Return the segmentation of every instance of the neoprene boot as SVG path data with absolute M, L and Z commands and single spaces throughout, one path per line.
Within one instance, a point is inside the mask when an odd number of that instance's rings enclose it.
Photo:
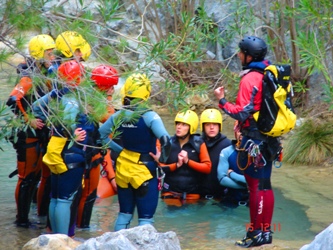
M 241 240 L 236 242 L 235 245 L 245 248 L 253 247 L 256 246 L 260 246 L 266 244 L 271 244 L 272 242 L 272 233 L 271 231 L 265 232 L 260 231 L 262 230 L 255 230 L 251 231 L 248 231 L 245 237 Z
M 28 217 L 29 217 L 30 207 L 32 199 L 32 191 L 33 189 L 32 184 L 33 184 L 32 180 L 22 179 L 24 180 L 21 180 L 17 187 L 18 196 L 17 197 L 17 206 L 16 225 L 20 227 L 29 227 L 30 223 Z
M 114 231 L 118 231 L 122 229 L 127 229 L 129 226 L 133 216 L 132 214 L 128 214 L 122 213 L 120 212 L 118 215 L 115 225 Z
M 51 230 L 52 228 L 52 232 L 57 232 L 56 222 L 55 217 L 55 211 L 57 203 L 57 199 L 53 198 L 51 198 L 50 201 L 48 214 L 48 218 L 50 225 Z
M 83 211 L 81 219 L 81 221 L 80 225 L 77 225 L 81 228 L 88 228 L 90 227 L 90 223 L 93 207 L 94 203 L 96 199 L 96 192 L 94 192 L 88 196 L 86 201 L 84 205 Z
M 59 233 L 63 234 L 68 235 L 69 227 L 70 223 L 71 207 L 72 202 L 71 200 L 61 199 L 57 199 L 57 203 L 54 214 L 55 218 L 56 227 L 56 231 L 55 231 L 51 220 L 51 224 L 53 233 Z
M 144 225 L 149 224 L 153 225 L 154 221 L 154 219 L 152 218 L 140 218 L 138 219 L 139 223 L 139 227 L 140 226 Z

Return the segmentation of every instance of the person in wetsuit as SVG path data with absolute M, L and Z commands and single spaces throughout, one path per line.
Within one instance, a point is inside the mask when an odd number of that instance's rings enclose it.
M 133 217 L 134 209 L 137 208 L 139 226 L 154 223 L 153 217 L 157 208 L 159 192 L 158 185 L 158 167 L 157 163 L 150 153 L 156 154 L 156 150 L 157 138 L 160 142 L 161 146 L 161 153 L 158 159 L 161 162 L 165 162 L 168 156 L 171 147 L 169 134 L 165 128 L 163 122 L 158 114 L 150 109 L 147 101 L 150 96 L 151 89 L 151 85 L 150 81 L 145 74 L 136 73 L 129 76 L 126 80 L 122 89 L 123 97 L 123 109 L 118 111 L 109 118 L 100 128 L 101 139 L 105 145 L 119 154 L 116 161 L 116 178 L 119 206 L 119 212 L 114 226 L 115 231 L 128 228 Z M 123 145 L 122 147 L 109 138 L 111 133 L 113 138 L 120 137 Z
M 185 112 L 179 112 L 175 117 L 175 126 L 176 130 L 175 134 L 171 139 L 172 146 L 169 158 L 166 163 L 161 165 L 166 175 L 165 177 L 161 196 L 167 204 L 178 204 L 173 201 L 173 199 L 178 199 L 183 203 L 191 201 L 197 201 L 200 197 L 201 192 L 200 187 L 204 176 L 209 174 L 211 170 L 211 162 L 207 148 L 205 143 L 200 135 L 195 133 L 199 124 L 199 119 L 197 114 L 193 110 L 188 110 Z
M 48 166 L 51 172 L 51 200 L 49 206 L 49 216 L 52 232 L 57 233 L 65 234 L 69 236 L 74 236 L 74 230 L 69 230 L 74 227 L 77 214 L 77 204 L 74 203 L 82 185 L 83 176 L 87 162 L 91 162 L 92 152 L 95 140 L 99 137 L 97 127 L 97 123 L 90 117 L 88 113 L 83 112 L 85 109 L 76 94 L 78 85 L 82 82 L 84 75 L 84 69 L 83 65 L 75 60 L 71 60 L 61 64 L 58 69 L 58 80 L 62 85 L 70 90 L 59 99 L 53 100 L 51 92 L 36 101 L 33 106 L 34 114 L 44 120 L 48 120 L 52 127 L 52 135 L 48 144 L 47 151 L 43 158 L 43 162 Z
M 239 49 L 238 56 L 242 64 L 243 69 L 240 74 L 241 78 L 239 86 L 239 89 L 235 103 L 231 103 L 226 100 L 224 87 L 219 87 L 213 91 L 219 102 L 219 107 L 227 114 L 239 121 L 240 132 L 243 136 L 238 154 L 239 167 L 244 171 L 244 175 L 248 186 L 249 192 L 250 221 L 246 235 L 243 239 L 234 243 L 238 246 L 247 248 L 272 243 L 271 223 L 274 209 L 274 196 L 271 183 L 272 161 L 277 153 L 273 147 L 276 143 L 276 138 L 267 136 L 261 133 L 258 129 L 253 116 L 255 112 L 260 110 L 262 98 L 263 80 L 263 71 L 271 63 L 265 59 L 267 51 L 267 46 L 264 40 L 255 36 L 245 36 L 239 43 Z M 249 159 L 248 151 L 252 154 Z
M 221 150 L 229 146 L 231 142 L 222 132 L 222 115 L 219 110 L 212 108 L 203 111 L 200 116 L 200 128 L 202 133 L 202 137 L 206 144 L 212 165 L 211 173 L 204 175 L 204 178 L 202 179 L 200 191 L 202 196 L 208 198 L 221 198 L 225 193 L 225 189 L 220 184 L 218 180 L 217 173 L 217 168 L 219 161 L 219 157 Z
M 78 62 L 87 61 L 91 53 L 91 48 L 88 42 L 78 33 L 74 31 L 66 31 L 61 33 L 56 37 L 55 42 L 55 52 L 57 56 L 54 61 L 54 62 L 48 70 L 48 74 L 52 75 L 53 79 L 56 78 L 58 69 L 61 63 L 71 60 L 75 60 Z M 41 176 L 38 188 L 37 199 L 37 207 L 38 215 L 43 216 L 48 215 L 50 199 L 50 194 L 51 188 L 50 184 L 51 180 L 50 179 L 51 173 L 49 167 L 43 164 L 41 172 Z M 57 83 L 57 81 L 53 80 L 53 91 L 51 95 L 51 99 L 61 99 L 62 96 L 71 90 Z M 47 219 L 47 230 L 51 233 L 50 223 Z M 74 228 L 71 228 L 72 233 L 68 233 L 70 235 L 74 234 Z
M 9 98 L 6 103 L 16 115 L 18 119 L 22 119 L 29 126 L 27 130 L 23 129 L 15 130 L 16 136 L 10 137 L 17 154 L 17 164 L 18 180 L 15 192 L 15 196 L 17 211 L 15 224 L 20 227 L 29 227 L 30 223 L 29 219 L 30 205 L 38 183 L 41 169 L 43 164 L 41 159 L 45 151 L 49 136 L 49 131 L 42 120 L 34 118 L 30 113 L 32 103 L 41 96 L 49 92 L 52 88 L 51 80 L 47 78 L 48 70 L 52 65 L 55 56 L 53 52 L 55 47 L 55 43 L 52 37 L 45 34 L 41 34 L 32 38 L 29 43 L 29 49 L 30 57 L 26 57 L 26 62 L 19 64 L 17 71 L 20 77 L 19 83 L 15 87 L 10 94 Z
M 78 214 L 76 223 L 79 228 L 89 228 L 94 203 L 97 197 L 97 189 L 99 181 L 100 175 L 100 166 L 103 162 L 103 167 L 108 174 L 108 178 L 113 188 L 116 189 L 115 175 L 112 164 L 110 154 L 110 150 L 106 151 L 104 156 L 100 154 L 98 149 L 93 155 L 91 162 L 86 170 L 84 174 L 84 182 L 80 199 L 78 207 Z M 107 96 L 104 98 L 110 103 L 114 91 L 114 86 L 118 84 L 119 76 L 117 70 L 113 67 L 109 65 L 99 65 L 93 69 L 91 73 L 91 78 L 96 85 L 97 89 Z M 114 109 L 111 104 L 108 104 L 107 109 L 108 107 L 107 113 L 101 121 L 102 123 L 106 121 L 108 117 L 114 113 Z

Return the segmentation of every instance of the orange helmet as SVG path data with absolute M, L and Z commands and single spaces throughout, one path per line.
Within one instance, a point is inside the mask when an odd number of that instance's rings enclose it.
M 117 70 L 111 66 L 107 65 L 100 65 L 93 69 L 91 79 L 95 82 L 99 89 L 105 91 L 109 89 L 113 86 L 118 84 L 119 77 L 118 74 Z
M 70 86 L 78 86 L 81 82 L 82 79 L 84 75 L 84 66 L 80 63 L 79 63 L 75 60 L 71 60 L 61 64 L 58 69 L 58 74 L 59 78 L 63 80 Z

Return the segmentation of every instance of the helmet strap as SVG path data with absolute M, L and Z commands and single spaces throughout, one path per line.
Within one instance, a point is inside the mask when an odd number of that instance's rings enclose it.
M 189 130 L 188 133 L 186 135 L 182 136 L 175 136 L 178 138 L 176 139 L 185 140 L 190 134 Z
M 246 53 L 244 53 L 245 57 L 244 55 L 244 63 L 243 61 L 242 66 L 246 67 L 248 65 L 247 60 L 247 58 L 248 54 Z

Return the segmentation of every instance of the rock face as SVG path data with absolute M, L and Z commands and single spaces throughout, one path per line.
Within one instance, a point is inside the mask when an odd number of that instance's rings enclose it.
M 311 243 L 304 246 L 299 250 L 321 250 L 332 249 L 333 247 L 333 222 L 332 224 L 316 236 L 314 240 Z
M 65 235 L 59 234 L 48 234 L 40 236 L 31 240 L 23 246 L 22 250 L 65 250 L 69 249 L 82 250 L 100 250 L 104 249 L 113 250 L 153 250 L 157 249 L 164 250 L 179 250 L 181 249 L 179 241 L 175 232 L 158 233 L 156 229 L 151 225 L 145 225 L 125 230 L 121 230 L 117 232 L 108 232 L 99 237 L 89 239 L 83 243 L 76 241 Z

